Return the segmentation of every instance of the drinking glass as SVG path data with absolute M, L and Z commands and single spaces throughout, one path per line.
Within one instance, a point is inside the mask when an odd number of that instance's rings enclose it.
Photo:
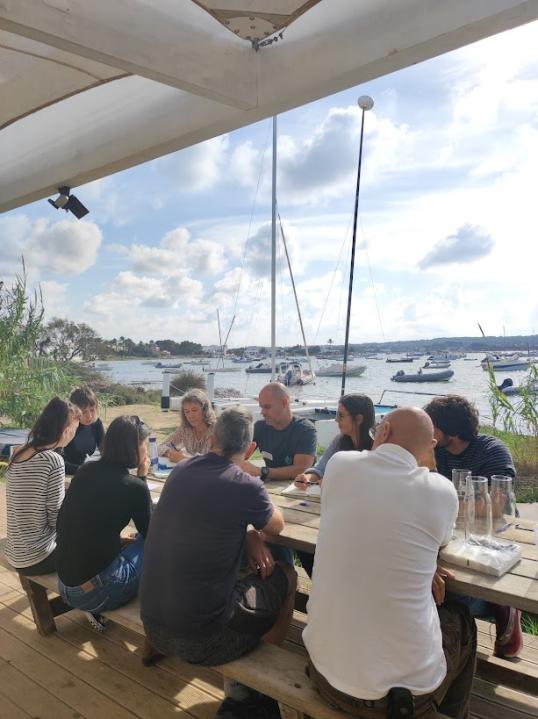
M 472 538 L 473 536 L 479 538 L 490 537 L 492 532 L 492 515 L 491 498 L 488 489 L 488 478 L 480 476 L 470 476 L 467 481 L 467 489 L 465 501 L 466 509 L 465 513 L 467 525 L 467 536 Z
M 453 537 L 460 539 L 464 539 L 467 537 L 465 513 L 465 500 L 467 488 L 467 478 L 471 476 L 471 471 L 467 469 L 452 469 L 452 480 L 458 496 L 458 514 L 455 523 L 453 533 Z
M 500 534 L 516 526 L 516 501 L 512 483 L 512 477 L 504 475 L 492 475 L 491 480 L 491 495 L 492 519 L 493 533 Z

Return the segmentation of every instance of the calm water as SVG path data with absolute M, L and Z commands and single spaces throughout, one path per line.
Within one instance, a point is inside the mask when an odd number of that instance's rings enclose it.
M 401 368 L 407 373 L 414 373 L 425 363 L 425 358 L 407 364 L 389 364 L 383 360 L 359 359 L 349 364 L 364 364 L 368 368 L 361 377 L 349 377 L 346 382 L 346 392 L 360 392 L 368 394 L 376 402 L 380 401 L 383 394 L 383 403 L 394 404 L 414 404 L 422 407 L 431 398 L 420 393 L 443 394 L 460 394 L 475 402 L 484 420 L 490 415 L 488 400 L 488 373 L 483 371 L 479 364 L 482 355 L 468 355 L 473 361 L 458 360 L 452 361 L 451 368 L 455 374 L 450 382 L 411 384 L 397 384 L 389 379 Z M 103 372 L 115 382 L 134 385 L 140 384 L 147 388 L 161 388 L 162 371 L 139 360 L 109 361 L 110 370 Z M 225 361 L 225 367 L 239 368 L 237 372 L 215 373 L 215 386 L 236 389 L 244 396 L 256 397 L 259 391 L 270 379 L 270 375 L 252 375 L 245 372 L 246 365 Z M 316 378 L 316 384 L 292 389 L 292 394 L 297 397 L 310 398 L 336 399 L 340 393 L 341 379 L 331 378 Z M 509 375 L 516 384 L 521 384 L 527 372 L 497 372 L 498 385 Z M 179 371 L 190 370 L 202 373 L 202 367 L 185 364 Z M 314 370 L 318 363 L 314 360 Z

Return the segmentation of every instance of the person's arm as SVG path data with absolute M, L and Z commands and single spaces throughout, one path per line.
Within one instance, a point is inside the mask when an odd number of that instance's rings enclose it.
M 515 479 L 516 473 L 514 463 L 510 452 L 506 445 L 501 440 L 497 440 L 492 447 L 486 449 L 484 462 L 480 469 L 480 474 L 489 478 L 494 475 L 503 475 L 511 477 Z
M 262 537 L 266 537 L 269 538 L 277 536 L 283 531 L 285 524 L 282 512 L 279 508 L 273 506 L 273 512 L 269 520 L 266 524 L 261 531 Z
M 295 483 L 299 486 L 303 485 L 304 486 L 310 482 L 322 481 L 325 471 L 326 466 L 330 458 L 338 451 L 338 448 L 342 435 L 338 433 L 333 439 L 319 460 L 311 467 L 305 469 L 303 473 L 295 477 Z
M 132 499 L 132 508 L 131 512 L 133 521 L 137 530 L 143 537 L 147 536 L 152 510 L 152 502 L 150 492 L 144 477 L 141 477 L 135 480 L 136 484 L 133 488 Z
M 63 466 L 63 461 L 60 456 L 58 461 L 54 460 L 50 469 L 47 482 L 46 497 L 46 507 L 47 525 L 52 529 L 56 529 L 57 517 L 65 495 L 65 471 Z
M 179 427 L 177 430 L 167 437 L 165 441 L 158 446 L 158 454 L 169 458 L 173 462 L 178 462 L 190 456 L 186 450 L 185 445 L 183 428 Z

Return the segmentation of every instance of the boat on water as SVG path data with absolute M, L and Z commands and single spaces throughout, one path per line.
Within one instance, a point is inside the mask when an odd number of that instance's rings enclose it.
M 433 360 L 429 360 L 423 365 L 423 369 L 445 369 L 451 366 L 451 362 L 447 360 L 441 360 L 437 361 Z
M 157 362 L 154 366 L 158 369 L 177 369 L 181 368 L 182 364 L 183 363 L 176 363 L 166 364 L 161 362 Z
M 419 373 L 407 374 L 402 370 L 400 370 L 390 379 L 395 382 L 406 383 L 417 383 L 440 382 L 448 381 L 454 376 L 454 371 L 450 370 L 444 370 L 437 372 L 422 373 L 420 370 Z
M 444 361 L 448 360 L 450 361 L 460 359 L 464 359 L 466 356 L 466 354 L 461 352 L 441 352 L 435 353 L 427 357 L 428 361 Z
M 252 365 L 245 369 L 245 372 L 251 374 L 272 374 L 272 368 L 271 363 L 265 362 L 259 362 L 258 364 Z
M 277 381 L 286 386 L 300 386 L 314 382 L 315 378 L 315 374 L 308 369 L 304 368 L 300 362 L 280 362 L 277 371 Z
M 220 373 L 225 372 L 223 373 L 237 372 L 241 371 L 239 367 L 222 367 L 224 366 L 217 367 L 213 367 L 203 366 L 203 372 Z
M 330 360 L 334 361 L 343 362 L 344 360 L 344 354 L 339 352 L 338 353 L 332 352 L 324 352 L 317 355 L 316 358 L 319 360 Z M 355 358 L 352 353 L 348 353 L 347 361 L 353 361 Z
M 506 378 L 498 388 L 502 393 L 508 396 L 517 396 L 523 394 L 538 394 L 538 381 L 530 381 L 516 386 L 511 378 Z
M 316 375 L 319 377 L 341 377 L 343 370 L 343 363 L 337 363 L 335 364 L 329 364 L 319 367 L 316 371 Z M 363 365 L 351 366 L 347 365 L 346 374 L 349 377 L 357 377 L 362 375 L 367 368 Z
M 509 371 L 526 370 L 531 366 L 531 362 L 527 358 L 523 359 L 516 354 L 508 355 L 488 354 L 481 360 L 480 364 L 484 371 L 486 371 L 490 368 L 499 371 Z
M 392 358 L 387 357 L 386 360 L 387 363 L 410 363 L 414 361 L 414 358 L 410 357 L 406 357 Z

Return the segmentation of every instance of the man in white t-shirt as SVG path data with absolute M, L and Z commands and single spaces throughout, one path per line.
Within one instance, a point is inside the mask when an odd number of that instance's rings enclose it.
M 386 717 L 403 706 L 409 716 L 424 717 L 435 716 L 436 709 L 452 717 L 467 717 L 476 655 L 476 628 L 466 608 L 449 602 L 437 608 L 435 603 L 444 601 L 443 573 L 437 570 L 438 550 L 449 541 L 457 512 L 457 495 L 451 483 L 425 466 L 435 444 L 432 422 L 425 412 L 417 408 L 399 408 L 388 415 L 376 431 L 372 452 L 337 452 L 329 462 L 324 477 L 321 519 L 314 566 L 312 591 L 308 605 L 308 625 L 302 634 L 311 659 L 310 674 L 322 695 L 343 710 L 361 717 Z

